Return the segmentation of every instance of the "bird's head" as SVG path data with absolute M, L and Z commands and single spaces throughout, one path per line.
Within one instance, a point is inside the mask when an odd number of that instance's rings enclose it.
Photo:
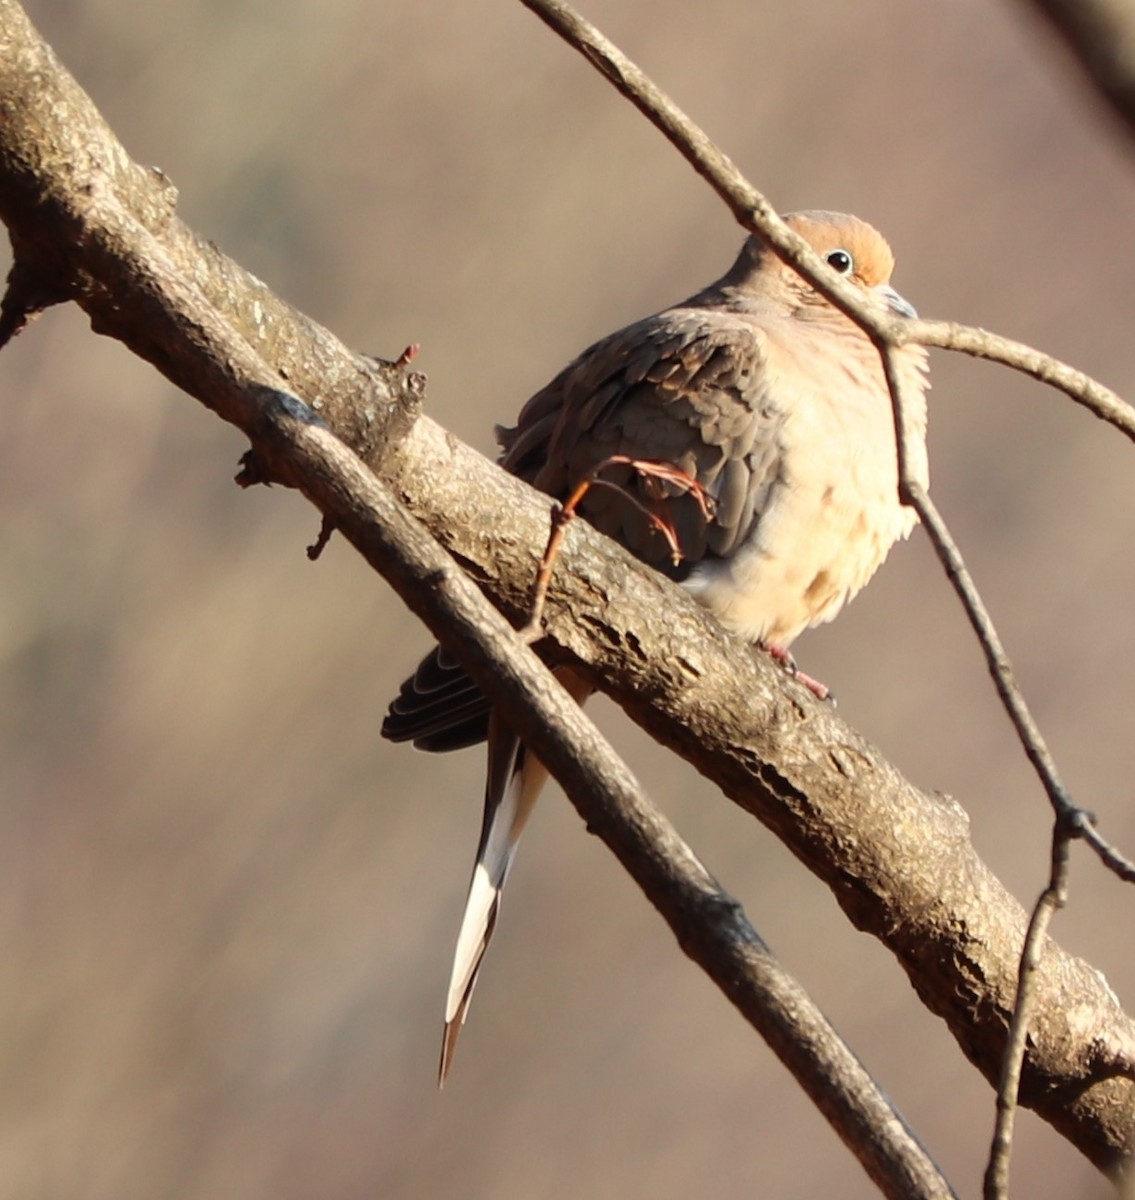
M 895 259 L 889 245 L 880 233 L 869 224 L 853 216 L 821 211 L 807 211 L 786 215 L 785 220 L 833 270 L 857 286 L 868 296 L 891 312 L 908 317 L 916 317 L 916 311 L 890 284 Z M 800 309 L 830 307 L 829 302 L 756 235 L 748 239 L 727 280 L 747 291 L 761 293 Z

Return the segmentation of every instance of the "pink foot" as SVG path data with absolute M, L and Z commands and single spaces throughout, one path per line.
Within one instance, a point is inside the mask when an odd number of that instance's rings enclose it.
M 772 645 L 761 645 L 771 658 L 785 669 L 788 674 L 799 682 L 815 695 L 819 700 L 830 700 L 834 703 L 834 698 L 828 686 L 800 670 L 791 654 L 785 647 Z

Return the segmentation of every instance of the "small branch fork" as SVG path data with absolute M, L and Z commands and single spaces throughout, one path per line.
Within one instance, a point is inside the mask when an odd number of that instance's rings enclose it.
M 896 350 L 913 342 L 960 352 L 1011 367 L 1059 390 L 1135 441 L 1135 409 L 1110 390 L 1076 369 L 1026 345 L 974 328 L 950 323 L 879 316 L 864 306 L 851 286 L 839 277 L 781 220 L 765 197 L 748 183 L 733 164 L 687 116 L 625 55 L 563 0 L 521 0 L 533 12 L 604 74 L 667 138 L 728 205 L 742 226 L 761 235 L 775 251 L 870 336 L 880 352 L 892 399 L 898 449 L 900 495 L 917 512 L 980 643 L 996 690 L 1055 813 L 1049 882 L 1034 906 L 1021 956 L 1016 1000 L 1006 1045 L 997 1102 L 998 1114 L 985 1183 L 985 1200 L 1007 1198 L 1013 1123 L 1026 1048 L 1031 986 L 1053 914 L 1066 902 L 1071 841 L 1083 839 L 1105 866 L 1126 882 L 1135 882 L 1135 865 L 1099 835 L 1093 815 L 1073 803 L 1014 677 L 1012 665 L 957 546 L 929 494 L 909 473 L 903 388 L 893 361 Z

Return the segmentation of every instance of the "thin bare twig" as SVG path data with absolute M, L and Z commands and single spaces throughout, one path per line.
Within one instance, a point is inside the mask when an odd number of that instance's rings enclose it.
M 1045 741 L 1025 701 L 1006 651 L 956 544 L 938 510 L 925 488 L 913 481 L 907 481 L 907 493 L 931 539 L 940 560 L 964 608 L 985 655 L 989 671 L 1003 705 L 1058 817 L 1067 821 L 1073 812 L 1082 812 L 1072 802 Z
M 1113 391 L 1081 371 L 1025 344 L 981 329 L 950 322 L 920 319 L 903 321 L 895 332 L 900 340 L 958 352 L 1007 366 L 1060 391 L 1135 441 L 1135 408 Z
M 1009 1170 L 1016 1113 L 1027 1043 L 1029 1017 L 1033 999 L 1032 983 L 1043 954 L 1049 925 L 1055 912 L 1066 904 L 1071 840 L 1075 835 L 1066 820 L 1058 817 L 1053 830 L 1050 877 L 1032 912 L 1021 955 L 1018 974 L 1018 994 L 1008 1033 L 997 1094 L 997 1115 L 983 1187 L 984 1200 L 1009 1200 Z
M 985 656 L 990 675 L 1003 705 L 1058 817 L 1067 822 L 1071 813 L 1080 811 L 1072 802 L 1045 741 L 1025 701 L 1002 641 L 969 572 L 959 548 L 925 486 L 913 478 L 908 468 L 909 455 L 902 378 L 895 365 L 893 345 L 879 344 L 895 417 L 899 484 L 903 501 L 914 508 L 962 605 Z
M 1084 814 L 1086 818 L 1080 825 L 1078 835 L 1096 854 L 1104 865 L 1123 881 L 1135 884 L 1135 862 L 1123 854 L 1099 834 L 1091 814 Z

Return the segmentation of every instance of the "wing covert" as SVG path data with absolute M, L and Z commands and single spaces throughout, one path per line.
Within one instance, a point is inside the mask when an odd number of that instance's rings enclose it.
M 503 465 L 552 495 L 563 497 L 606 457 L 618 455 L 672 463 L 699 482 L 716 504 L 708 523 L 696 499 L 676 485 L 636 475 L 629 467 L 613 467 L 603 477 L 632 494 L 674 528 L 685 558 L 675 573 L 666 540 L 636 506 L 610 488 L 592 488 L 581 509 L 588 520 L 653 565 L 681 576 L 704 555 L 727 556 L 743 541 L 761 512 L 779 468 L 784 416 L 773 401 L 762 331 L 739 313 L 675 308 L 631 326 L 593 345 L 524 406 L 515 429 L 499 431 L 504 448 Z

